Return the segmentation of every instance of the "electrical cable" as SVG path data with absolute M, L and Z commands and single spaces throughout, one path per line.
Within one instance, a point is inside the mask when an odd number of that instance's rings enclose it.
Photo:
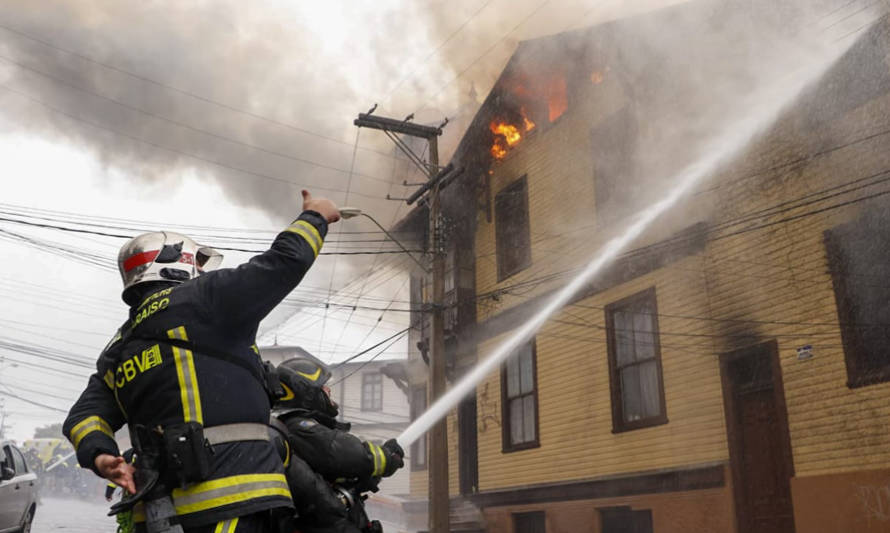
M 88 234 L 127 239 L 134 237 L 134 235 L 117 234 L 105 232 L 68 227 L 50 224 L 46 224 L 26 221 L 5 217 L 0 217 L 0 221 L 48 229 L 53 229 L 67 232 Z M 320 252 L 319 255 L 375 255 L 398 254 L 405 253 L 401 250 L 393 250 L 391 251 L 365 251 L 343 252 Z M 230 247 L 216 246 L 215 249 L 225 251 L 235 251 L 249 253 L 263 253 L 265 250 Z M 408 250 L 412 253 L 422 253 L 422 251 L 416 250 Z M 113 265 L 110 270 L 117 270 Z
M 403 338 L 407 333 L 409 328 L 402 332 L 402 333 L 379 352 L 366 361 L 365 361 L 354 370 L 348 374 L 345 375 L 335 382 L 330 385 L 331 387 L 345 380 L 363 368 L 368 364 L 387 351 L 387 349 Z
M 364 350 L 340 362 L 333 366 L 333 368 L 338 368 L 363 355 L 378 347 L 387 342 L 399 336 L 407 333 L 412 328 L 408 327 Z M 346 377 L 340 379 L 341 382 Z

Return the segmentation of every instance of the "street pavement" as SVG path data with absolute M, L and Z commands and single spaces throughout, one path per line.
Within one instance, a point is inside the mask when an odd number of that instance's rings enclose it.
M 96 501 L 91 502 L 75 499 L 65 499 L 44 497 L 38 506 L 32 529 L 33 533 L 64 532 L 69 533 L 115 533 L 117 528 L 115 518 L 106 516 L 109 506 L 101 497 L 101 495 L 97 495 Z

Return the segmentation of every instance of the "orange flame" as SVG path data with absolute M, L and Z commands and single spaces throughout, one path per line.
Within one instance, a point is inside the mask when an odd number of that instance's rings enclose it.
M 568 108 L 566 79 L 560 76 L 551 80 L 548 90 L 548 109 L 549 113 L 548 118 L 551 123 L 558 119 Z
M 591 73 L 591 74 L 590 78 L 592 83 L 596 85 L 601 84 L 604 80 L 604 74 L 601 70 L 596 70 Z
M 500 160 L 507 156 L 508 150 L 512 148 L 522 140 L 523 133 L 529 132 L 535 127 L 535 123 L 528 118 L 523 107 L 520 114 L 524 123 L 520 126 L 501 121 L 492 121 L 490 124 L 490 130 L 495 136 L 493 144 L 490 149 L 490 153 L 496 160 Z

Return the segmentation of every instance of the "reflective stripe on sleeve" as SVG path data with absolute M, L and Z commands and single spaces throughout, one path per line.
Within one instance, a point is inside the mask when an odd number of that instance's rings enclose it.
M 76 450 L 84 437 L 95 431 L 100 431 L 113 439 L 114 435 L 109 424 L 104 420 L 98 416 L 91 416 L 86 418 L 73 427 L 70 433 L 71 440 Z
M 238 521 L 238 517 L 235 518 L 219 522 L 216 526 L 214 533 L 234 533 L 236 530 Z
M 232 476 L 199 483 L 185 489 L 174 489 L 172 494 L 177 514 L 188 514 L 258 498 L 272 496 L 284 497 L 290 500 L 290 493 L 285 476 L 279 473 L 271 474 L 253 474 Z
M 297 234 L 304 238 L 313 250 L 315 257 L 317 257 L 320 249 L 323 245 L 323 241 L 317 229 L 313 225 L 306 221 L 302 220 L 298 220 L 291 224 L 286 230 Z
M 375 444 L 368 442 L 368 445 L 374 459 L 374 469 L 371 475 L 377 477 L 382 476 L 385 470 L 386 462 L 385 455 L 380 447 Z
M 174 346 L 172 348 L 180 390 L 184 422 L 194 421 L 203 424 L 203 416 L 192 351 Z M 182 326 L 167 331 L 168 338 L 188 341 L 186 329 Z

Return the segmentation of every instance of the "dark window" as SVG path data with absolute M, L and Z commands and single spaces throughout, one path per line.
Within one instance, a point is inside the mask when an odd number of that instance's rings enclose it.
M 545 516 L 545 511 L 534 511 L 536 512 L 513 513 L 514 529 L 515 533 L 546 533 Z
M 655 290 L 652 288 L 610 305 L 606 307 L 606 318 L 612 400 L 613 433 L 667 423 L 664 399 Z
M 507 361 L 502 370 L 502 409 L 503 425 L 502 446 L 504 452 L 520 450 L 539 446 L 538 430 L 536 373 L 536 352 L 534 340 L 519 349 L 518 353 Z
M 412 470 L 425 470 L 427 467 L 427 436 L 425 434 L 412 443 L 410 452 L 411 458 L 411 466 Z M 427 393 L 425 385 L 412 389 L 410 410 L 411 414 L 411 419 L 414 420 L 426 411 L 427 403 Z
M 601 533 L 653 533 L 652 515 L 650 510 L 631 510 L 630 507 L 598 508 L 602 524 Z
M 838 226 L 824 233 L 826 249 L 834 287 L 847 369 L 848 387 L 856 387 L 890 381 L 890 281 L 890 255 L 890 228 L 887 221 L 876 215 L 866 215 L 859 220 Z
M 382 374 L 378 373 L 367 373 L 362 375 L 362 386 L 361 409 L 364 411 L 378 411 L 382 410 L 382 401 L 383 389 Z
M 11 469 L 14 469 L 14 464 L 12 456 L 11 448 L 8 446 L 3 446 L 3 454 L 0 458 L 0 462 L 1 460 L 4 467 L 5 466 Z
M 498 272 L 498 281 L 501 281 L 529 266 L 531 262 L 527 177 L 523 176 L 496 194 L 495 203 L 496 247 Z
M 28 472 L 25 459 L 21 453 L 17 448 L 11 447 L 14 468 L 17 475 L 21 475 Z
M 444 329 L 449 332 L 453 332 L 457 329 L 458 323 L 457 293 L 456 286 L 456 276 L 457 272 L 456 265 L 456 259 L 457 253 L 454 248 L 447 253 L 445 260 L 444 299 L 445 308 L 444 315 Z

